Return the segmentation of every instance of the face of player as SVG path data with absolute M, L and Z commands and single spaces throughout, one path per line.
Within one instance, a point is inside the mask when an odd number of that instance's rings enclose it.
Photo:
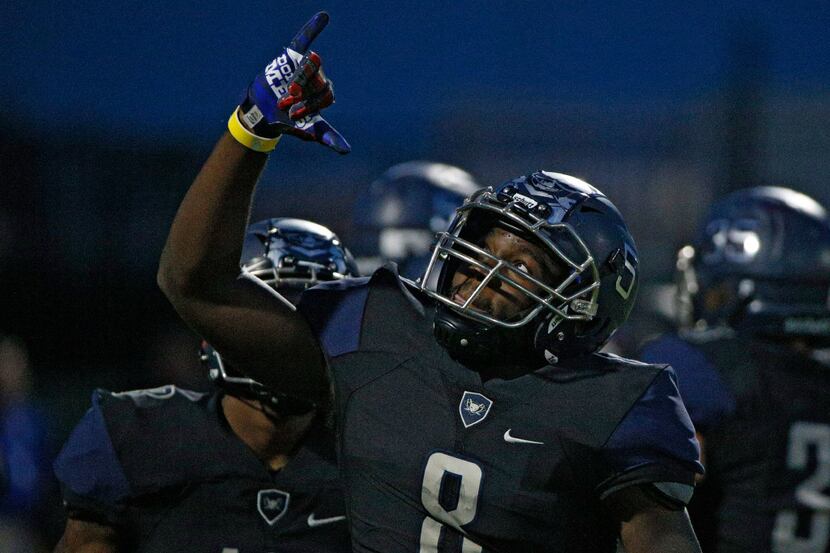
M 520 271 L 526 273 L 547 284 L 561 281 L 564 277 L 564 271 L 543 248 L 506 229 L 494 227 L 477 243 L 485 250 L 495 256 L 514 265 Z M 534 300 L 514 286 L 497 278 L 493 278 L 471 304 L 472 308 L 504 321 L 512 319 L 534 306 Z M 460 306 L 469 298 L 486 275 L 480 270 L 471 266 L 465 266 L 458 269 L 451 279 L 452 300 Z M 539 287 L 515 271 L 506 271 L 504 274 L 535 293 L 540 293 Z M 485 264 L 492 267 L 496 264 L 491 259 L 479 259 Z

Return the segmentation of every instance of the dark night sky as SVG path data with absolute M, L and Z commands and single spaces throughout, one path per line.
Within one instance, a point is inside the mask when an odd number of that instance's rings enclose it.
M 13 0 L 1 6 L 0 98 L 4 112 L 38 131 L 60 132 L 68 125 L 82 129 L 107 129 L 113 141 L 125 135 L 211 142 L 216 133 L 205 134 L 206 127 L 218 127 L 249 80 L 316 9 L 328 9 L 333 20 L 316 44 L 335 83 L 340 103 L 329 114 L 334 122 L 341 111 L 364 118 L 368 127 L 387 125 L 391 117 L 400 131 L 418 132 L 443 111 L 461 102 L 490 102 L 494 110 L 523 111 L 529 101 L 555 105 L 582 102 L 610 105 L 682 102 L 718 87 L 726 71 L 729 42 L 747 31 L 766 43 L 768 55 L 767 77 L 771 88 L 786 91 L 826 89 L 830 83 L 830 3 L 744 0 L 732 2 L 696 2 L 689 6 L 676 2 L 528 2 L 364 1 L 197 3 L 178 0 L 136 2 L 87 1 L 80 3 Z

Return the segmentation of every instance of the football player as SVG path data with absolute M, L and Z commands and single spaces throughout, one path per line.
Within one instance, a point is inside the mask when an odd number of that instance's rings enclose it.
M 481 187 L 469 173 L 458 167 L 441 163 L 422 161 L 409 161 L 391 167 L 359 194 L 355 205 L 354 218 L 355 226 L 367 240 L 366 249 L 372 256 L 358 256 L 357 261 L 362 274 L 369 274 L 386 262 L 391 261 L 396 262 L 400 275 L 414 280 L 422 275 L 429 260 L 436 233 L 446 230 L 455 212 L 465 198 Z
M 662 336 L 643 347 L 643 359 L 672 364 L 678 372 L 679 386 L 704 447 L 707 476 L 704 496 L 714 505 L 711 520 L 702 512 L 700 522 L 714 528 L 711 551 L 728 552 L 827 553 L 830 549 L 830 371 L 815 349 L 830 347 L 830 220 L 824 208 L 810 197 L 783 187 L 757 187 L 736 192 L 713 204 L 694 243 L 679 250 L 677 265 L 679 332 Z
M 699 551 L 685 508 L 700 466 L 694 432 L 677 391 L 671 368 L 647 365 L 595 352 L 627 317 L 637 292 L 637 251 L 619 212 L 601 192 L 581 180 L 562 174 L 538 171 L 476 193 L 465 202 L 441 237 L 418 287 L 398 277 L 394 266 L 380 269 L 369 279 L 339 281 L 306 290 L 295 311 L 244 279 L 236 279 L 231 264 L 255 183 L 280 133 L 300 134 L 345 154 L 349 145 L 318 112 L 333 101 L 330 86 L 320 71 L 320 57 L 307 49 L 328 21 L 327 14 L 317 14 L 255 81 L 180 206 L 161 259 L 158 282 L 180 314 L 230 360 L 264 383 L 332 411 L 337 423 L 338 458 L 345 487 L 353 548 L 357 552 L 614 551 L 619 535 L 628 553 Z
M 92 406 L 76 428 L 55 463 L 55 472 L 61 483 L 68 512 L 67 524 L 57 552 L 167 552 L 192 551 L 217 552 L 280 551 L 291 552 L 350 551 L 342 493 L 338 483 L 333 434 L 311 404 L 273 391 L 230 367 L 210 346 L 203 344 L 202 359 L 219 391 L 206 395 L 170 386 L 120 393 L 96 390 Z M 245 240 L 243 274 L 258 281 L 267 294 L 277 290 L 287 298 L 297 298 L 302 290 L 321 281 L 341 279 L 355 273 L 352 259 L 332 232 L 321 225 L 297 219 L 269 219 L 250 225 Z

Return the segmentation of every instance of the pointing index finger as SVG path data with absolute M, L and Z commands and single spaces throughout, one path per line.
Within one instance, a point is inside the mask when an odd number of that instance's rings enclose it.
M 316 14 L 302 27 L 289 44 L 289 48 L 301 54 L 305 54 L 314 40 L 326 26 L 329 20 L 329 16 L 327 12 L 321 11 Z

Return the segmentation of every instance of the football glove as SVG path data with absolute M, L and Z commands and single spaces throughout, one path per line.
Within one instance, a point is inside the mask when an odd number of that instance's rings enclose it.
M 349 143 L 318 112 L 335 102 L 331 83 L 323 74 L 320 56 L 308 48 L 328 23 L 329 17 L 326 12 L 319 12 L 310 19 L 281 53 L 266 66 L 263 72 L 256 76 L 248 88 L 245 97 L 239 108 L 239 114 L 258 137 L 275 138 L 281 134 L 289 134 L 305 140 L 318 142 L 342 154 L 350 153 L 351 149 Z

